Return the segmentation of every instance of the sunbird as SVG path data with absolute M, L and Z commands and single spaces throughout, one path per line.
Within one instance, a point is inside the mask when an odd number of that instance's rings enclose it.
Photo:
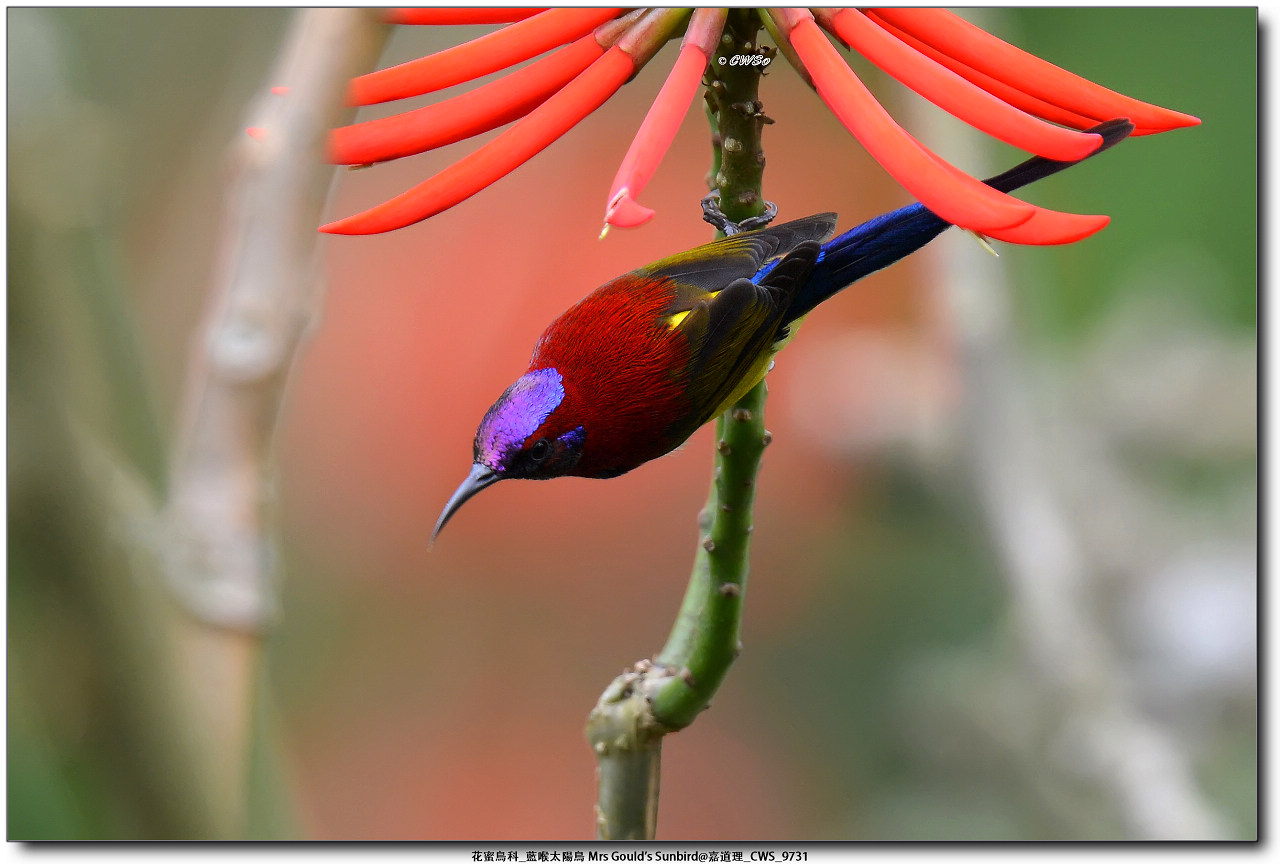
M 838 216 L 827 212 L 757 230 L 744 231 L 642 267 L 602 285 L 551 323 L 536 343 L 527 371 L 502 393 L 481 420 L 474 441 L 472 470 L 448 501 L 433 530 L 432 541 L 465 501 L 500 480 L 516 478 L 543 480 L 561 476 L 614 478 L 675 449 L 706 422 L 722 413 L 762 380 L 796 323 L 817 306 L 856 281 L 918 250 L 951 225 L 918 203 L 872 219 L 830 240 Z M 1075 164 L 1036 156 L 984 182 L 997 190 L 1009 192 Z M 1111 120 L 1089 130 L 1104 137 L 1094 155 L 1126 138 L 1134 127 L 1126 120 Z

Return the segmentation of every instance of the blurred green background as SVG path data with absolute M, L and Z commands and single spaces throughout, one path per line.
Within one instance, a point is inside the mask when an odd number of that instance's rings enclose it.
M 770 375 L 772 445 L 762 473 L 742 654 L 709 712 L 665 744 L 659 840 L 1091 839 L 1257 835 L 1257 23 L 1255 9 L 983 10 L 970 17 L 1022 48 L 1123 93 L 1200 116 L 1203 126 L 1135 140 L 1020 194 L 1045 207 L 1113 216 L 1103 233 L 1065 248 L 1002 247 L 996 262 L 958 231 L 823 306 Z M 693 110 L 643 200 L 660 213 L 651 225 L 596 242 L 609 181 L 674 54 L 672 45 L 604 107 L 513 175 L 442 216 L 385 237 L 324 239 L 329 273 L 318 327 L 304 348 L 278 434 L 279 619 L 260 637 L 237 643 L 254 655 L 250 752 L 212 753 L 212 762 L 250 760 L 247 822 L 236 836 L 332 839 L 585 840 L 592 834 L 593 764 L 581 727 L 600 690 L 627 664 L 660 648 L 679 603 L 711 462 L 706 429 L 674 454 L 617 480 L 503 485 L 468 504 L 431 552 L 426 542 L 438 510 L 468 468 L 474 423 L 523 365 L 541 328 L 568 304 L 610 277 L 710 237 L 696 210 L 709 157 L 704 118 Z M 121 527 L 111 491 L 84 453 L 106 451 L 162 496 L 189 348 L 210 285 L 229 153 L 296 12 L 266 9 L 26 9 L 8 10 L 8 542 L 8 831 L 9 840 L 216 837 L 189 748 L 213 747 L 171 728 L 177 689 L 157 680 L 176 608 L 137 572 L 145 538 Z M 834 208 L 847 226 L 909 201 L 783 64 L 766 76 L 765 191 L 787 217 Z M 969 133 L 855 58 L 871 87 L 909 130 L 967 171 L 994 173 L 1022 157 Z M 466 143 L 342 177 L 329 212 L 343 216 L 409 187 L 475 147 Z M 398 29 L 380 65 L 406 61 L 486 31 L 469 27 Z

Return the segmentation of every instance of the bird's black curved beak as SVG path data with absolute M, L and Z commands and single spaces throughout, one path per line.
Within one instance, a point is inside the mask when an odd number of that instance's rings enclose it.
M 479 463 L 473 465 L 470 474 L 460 485 L 449 500 L 439 518 L 432 533 L 432 544 L 445 525 L 458 509 L 468 500 L 480 491 L 502 479 L 501 475 L 484 465 Z

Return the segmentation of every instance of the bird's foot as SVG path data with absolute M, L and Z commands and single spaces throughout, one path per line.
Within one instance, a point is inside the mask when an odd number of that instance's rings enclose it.
M 770 201 L 765 202 L 765 211 L 761 216 L 750 217 L 739 222 L 733 222 L 722 212 L 719 205 L 720 197 L 720 190 L 713 190 L 701 200 L 704 221 L 708 222 L 727 236 L 732 236 L 736 234 L 765 227 L 776 217 L 778 211 L 776 205 Z

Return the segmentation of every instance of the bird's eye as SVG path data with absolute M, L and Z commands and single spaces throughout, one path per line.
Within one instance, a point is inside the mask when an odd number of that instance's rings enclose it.
M 535 463 L 543 461 L 550 453 L 552 448 L 551 442 L 546 438 L 541 438 L 529 449 L 528 454 L 529 458 Z

